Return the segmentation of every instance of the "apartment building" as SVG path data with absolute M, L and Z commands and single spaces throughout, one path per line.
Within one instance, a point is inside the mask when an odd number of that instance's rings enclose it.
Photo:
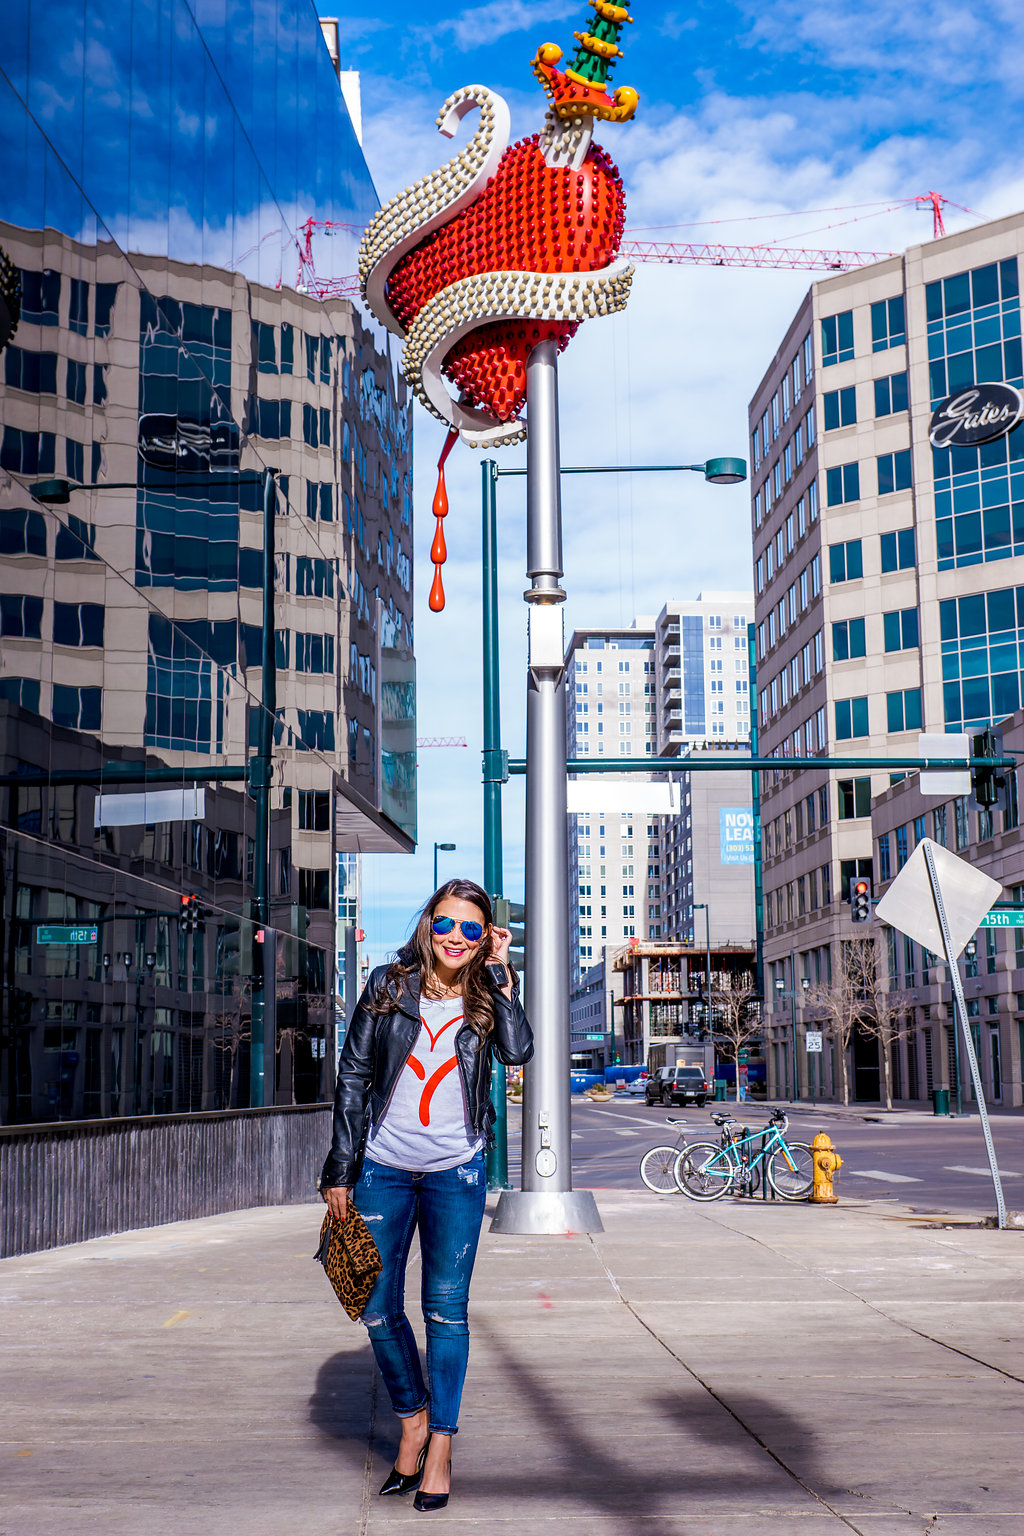
M 621 775 L 610 773 L 578 779 L 570 784 L 570 903 L 574 998 L 589 1009 L 598 974 L 613 976 L 610 956 L 630 942 L 682 939 L 693 931 L 694 901 L 712 903 L 715 940 L 748 942 L 753 932 L 752 830 L 749 774 Z M 570 756 L 684 756 L 696 749 L 745 751 L 750 725 L 747 625 L 753 613 L 752 593 L 713 592 L 666 604 L 656 619 L 638 618 L 629 629 L 581 631 L 573 635 L 567 659 L 567 736 Z M 608 986 L 599 984 L 606 1052 L 611 1050 Z M 580 1055 L 594 1055 L 596 1040 L 575 1040 Z
M 578 988 L 582 974 L 602 959 L 605 948 L 617 948 L 638 934 L 645 936 L 649 919 L 646 873 L 649 861 L 659 853 L 659 823 L 651 808 L 666 803 L 667 786 L 656 786 L 634 774 L 615 775 L 612 771 L 569 781 L 569 850 L 571 969 L 573 988 Z M 656 694 L 653 619 L 639 618 L 629 628 L 575 631 L 566 656 L 567 749 L 569 758 L 645 756 L 656 752 Z
M 776 1002 L 769 1060 L 769 1091 L 783 1093 L 808 1084 L 802 1020 L 792 1029 L 789 994 L 828 975 L 833 945 L 851 935 L 847 892 L 853 876 L 875 876 L 871 804 L 891 787 L 888 771 L 787 769 L 786 758 L 821 754 L 884 757 L 915 752 L 918 733 L 975 730 L 1019 707 L 1024 611 L 1007 562 L 1024 549 L 1024 436 L 1013 401 L 1022 384 L 1019 278 L 1024 216 L 1015 215 L 911 248 L 902 256 L 813 284 L 749 404 L 760 751 L 780 759 L 780 769 L 762 775 L 767 991 Z M 975 402 L 981 411 L 994 385 L 1005 385 L 1002 422 L 988 435 L 957 419 Z

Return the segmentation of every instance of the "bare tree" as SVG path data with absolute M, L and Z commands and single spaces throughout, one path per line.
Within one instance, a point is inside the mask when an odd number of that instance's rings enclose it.
M 867 1008 L 859 1020 L 863 1032 L 877 1041 L 882 1061 L 886 1108 L 892 1111 L 892 1090 L 891 1069 L 892 1047 L 905 1033 L 910 1016 L 911 994 L 898 989 L 886 963 L 881 942 L 870 944 L 864 955 L 862 979 Z
M 749 1042 L 762 1034 L 761 1010 L 755 983 L 749 974 L 731 974 L 719 981 L 712 981 L 712 1000 L 713 1037 L 718 1048 L 734 1062 L 736 1071 L 735 1094 L 736 1103 L 740 1102 L 740 1052 Z
M 837 1050 L 840 1067 L 842 1099 L 843 1105 L 848 1105 L 850 1096 L 849 1069 L 849 1047 L 855 1026 L 864 1019 L 871 1006 L 871 992 L 866 982 L 875 975 L 874 941 L 870 939 L 840 940 L 829 981 L 812 987 L 806 995 L 806 1005 Z

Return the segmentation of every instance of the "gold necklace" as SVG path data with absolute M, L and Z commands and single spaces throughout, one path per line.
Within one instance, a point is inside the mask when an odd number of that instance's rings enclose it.
M 444 1001 L 461 996 L 461 989 L 443 984 L 434 975 L 426 988 L 426 995 L 433 1000 Z

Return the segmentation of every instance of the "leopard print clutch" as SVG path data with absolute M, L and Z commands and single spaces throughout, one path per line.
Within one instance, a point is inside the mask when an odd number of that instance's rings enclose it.
M 325 1272 L 343 1307 L 353 1320 L 359 1320 L 382 1268 L 380 1255 L 369 1229 L 350 1198 L 344 1223 L 334 1220 L 329 1213 L 325 1214 L 320 1235 L 320 1245 L 314 1258 L 323 1264 Z

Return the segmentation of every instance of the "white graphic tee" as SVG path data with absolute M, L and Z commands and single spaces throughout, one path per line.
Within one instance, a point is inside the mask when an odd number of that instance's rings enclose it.
M 484 1137 L 475 1133 L 469 1122 L 462 1081 L 455 1052 L 455 1038 L 464 1021 L 461 997 L 443 1001 L 420 998 L 421 1030 L 402 1070 L 383 1119 L 371 1133 L 365 1150 L 372 1161 L 413 1172 L 443 1171 L 466 1163 L 484 1144 Z

